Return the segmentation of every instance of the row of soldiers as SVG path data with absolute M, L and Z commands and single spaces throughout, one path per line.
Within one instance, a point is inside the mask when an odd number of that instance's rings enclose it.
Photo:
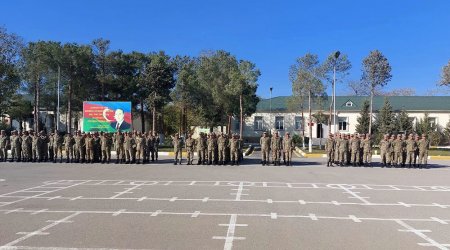
M 380 141 L 380 154 L 382 167 L 405 167 L 408 163 L 408 168 L 415 167 L 421 168 L 427 166 L 428 149 L 430 144 L 425 134 L 421 138 L 417 135 L 410 134 L 408 139 L 405 135 L 384 135 L 384 139 Z M 372 166 L 372 157 L 373 141 L 370 134 L 355 134 L 353 135 L 336 133 L 336 135 L 330 134 L 326 142 L 325 147 L 327 155 L 327 167 L 333 166 L 333 163 L 340 166 L 348 165 L 359 166 Z
M 197 165 L 225 165 L 231 162 L 231 165 L 239 165 L 239 163 L 242 158 L 242 153 L 243 143 L 238 134 L 229 135 L 222 133 L 217 134 L 215 133 L 209 133 L 207 134 L 202 132 L 196 139 L 192 138 L 192 134 L 188 134 L 185 140 L 177 133 L 173 136 L 171 136 L 174 149 L 174 165 L 181 164 L 182 162 L 182 152 L 183 146 L 186 150 L 187 156 L 187 165 L 192 165 L 194 158 L 194 152 L 197 151 Z
M 66 163 L 92 163 L 97 162 L 106 163 L 110 163 L 111 159 L 111 152 L 113 149 L 117 152 L 116 164 L 121 163 L 127 164 L 132 163 L 146 163 L 158 160 L 158 152 L 160 140 L 157 134 L 150 131 L 146 133 L 136 132 L 129 132 L 103 133 L 105 132 L 84 133 L 77 131 L 74 135 L 70 134 L 62 135 L 56 130 L 48 135 L 44 131 L 36 132 L 32 130 L 23 132 L 13 131 L 11 136 L 7 136 L 2 129 L 0 136 L 0 160 L 5 162 L 8 158 L 8 148 L 11 148 L 11 156 L 10 161 L 25 162 L 43 162 L 52 161 L 56 163 L 59 156 L 59 162 L 63 163 L 63 148 L 64 150 Z
M 283 161 L 286 166 L 292 166 L 292 154 L 295 147 L 294 143 L 288 131 L 285 135 L 284 138 L 280 137 L 278 132 L 275 132 L 271 138 L 267 132 L 263 132 L 262 136 L 260 139 L 261 150 L 262 156 L 261 162 L 262 166 L 271 164 L 270 157 L 272 157 L 272 163 L 276 166 L 281 165 L 281 158 L 283 158 Z M 270 152 L 272 152 L 272 156 L 270 156 Z

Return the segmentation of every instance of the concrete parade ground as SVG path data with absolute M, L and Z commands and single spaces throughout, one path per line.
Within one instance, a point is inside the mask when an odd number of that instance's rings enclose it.
M 54 250 L 65 249 L 406 249 L 450 249 L 450 161 L 440 160 L 431 160 L 430 169 L 402 169 L 380 168 L 378 164 L 373 168 L 353 167 L 326 167 L 324 158 L 295 158 L 293 167 L 275 166 L 260 166 L 258 151 L 238 166 L 201 166 L 173 165 L 171 159 L 164 157 L 157 163 L 144 165 L 23 163 L 0 163 L 0 249 Z

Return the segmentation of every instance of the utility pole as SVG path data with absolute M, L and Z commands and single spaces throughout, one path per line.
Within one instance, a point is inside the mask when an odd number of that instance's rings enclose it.
M 269 132 L 271 135 L 272 131 L 272 93 L 273 87 L 270 87 L 270 106 L 269 121 L 269 130 L 270 128 Z
M 336 67 L 337 59 L 338 59 L 340 55 L 340 51 L 336 51 L 334 55 L 335 59 L 333 67 L 333 122 L 334 126 L 333 133 L 336 133 L 337 131 L 336 111 Z
M 60 115 L 60 67 L 58 64 L 58 72 L 57 89 L 57 118 L 56 127 L 57 131 L 59 131 Z

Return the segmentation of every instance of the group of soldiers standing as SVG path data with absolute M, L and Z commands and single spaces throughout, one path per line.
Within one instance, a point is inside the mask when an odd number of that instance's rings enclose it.
M 159 136 L 155 133 L 150 131 L 146 133 L 136 132 L 124 132 L 118 131 L 115 133 L 95 132 L 91 133 L 84 133 L 77 131 L 73 134 L 63 135 L 56 130 L 48 135 L 44 131 L 36 132 L 32 130 L 23 132 L 15 131 L 9 136 L 2 130 L 0 136 L 0 161 L 5 161 L 9 158 L 11 162 L 46 162 L 51 161 L 56 163 L 59 156 L 59 162 L 63 163 L 63 148 L 65 153 L 65 163 L 110 163 L 111 159 L 111 151 L 114 149 L 117 155 L 116 160 L 116 164 L 121 163 L 127 164 L 136 163 L 138 164 L 158 160 Z M 11 148 L 11 158 L 8 157 L 8 148 Z
M 277 166 L 281 165 L 281 158 L 283 158 L 283 161 L 286 166 L 292 166 L 292 154 L 295 147 L 294 143 L 288 131 L 283 138 L 279 136 L 279 132 L 275 132 L 271 138 L 267 132 L 263 132 L 263 134 L 260 140 L 261 150 L 262 156 L 261 163 L 263 166 L 271 163 Z M 270 157 L 273 159 L 270 162 Z M 272 152 L 271 157 L 270 152 Z
M 400 167 L 417 168 L 427 167 L 427 160 L 430 143 L 424 134 L 421 138 L 417 135 L 410 134 L 408 139 L 405 134 L 391 135 L 386 134 L 380 142 L 380 154 L 382 167 Z M 357 166 L 367 166 L 372 167 L 372 157 L 373 141 L 370 134 L 343 134 L 337 133 L 336 135 L 330 134 L 326 142 L 325 147 L 327 158 L 327 166 L 332 167 L 333 163 L 340 166 L 350 165 Z
M 229 162 L 232 165 L 239 165 L 239 163 L 242 158 L 242 152 L 243 144 L 238 134 L 229 135 L 222 133 L 217 134 L 215 133 L 200 133 L 197 139 L 192 138 L 192 134 L 188 134 L 185 140 L 177 133 L 173 136 L 171 136 L 174 149 L 174 165 L 181 164 L 182 162 L 182 152 L 183 146 L 186 150 L 187 156 L 187 165 L 192 165 L 194 158 L 194 152 L 197 151 L 197 165 L 227 165 Z

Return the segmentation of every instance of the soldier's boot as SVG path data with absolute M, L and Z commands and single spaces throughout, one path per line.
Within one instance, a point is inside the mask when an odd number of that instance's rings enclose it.
M 56 157 L 53 161 L 53 163 L 56 163 L 57 161 Z M 31 158 L 29 161 L 31 162 Z
M 60 163 L 63 163 L 63 159 L 61 157 L 60 159 Z
M 177 165 L 178 164 L 178 160 L 176 159 L 175 158 L 174 165 Z
M 201 165 L 202 162 L 199 160 L 198 159 L 197 165 Z
M 330 162 L 328 161 L 326 165 L 328 167 L 330 167 Z
M 237 160 L 236 163 L 237 166 L 241 165 L 240 164 L 240 160 Z

